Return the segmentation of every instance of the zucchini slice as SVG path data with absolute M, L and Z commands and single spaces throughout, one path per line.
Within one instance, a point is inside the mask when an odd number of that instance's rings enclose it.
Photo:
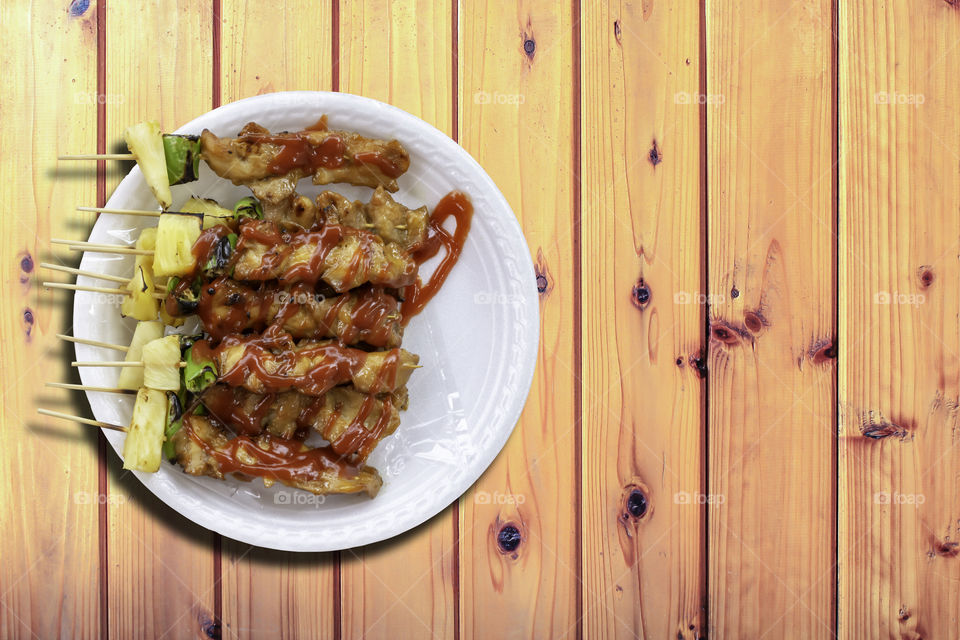
M 167 393 L 142 387 L 138 392 L 130 425 L 125 438 L 123 452 L 124 463 L 122 468 L 151 473 L 159 470 L 168 412 Z
M 198 180 L 201 151 L 198 136 L 171 134 L 163 134 L 162 139 L 168 182 L 170 186 Z
M 172 198 L 168 176 L 163 141 L 160 129 L 159 123 L 155 121 L 148 121 L 131 126 L 122 134 L 129 150 L 133 155 L 144 176 L 146 182 L 163 209 L 169 208 L 172 203 Z
M 158 227 L 153 266 L 155 276 L 183 276 L 191 274 L 195 267 L 195 259 L 192 253 L 192 249 L 201 232 L 202 215 L 190 213 L 183 214 L 175 213 L 167 213 L 160 216 Z
M 180 364 L 181 358 L 180 335 L 170 335 L 150 342 L 143 346 L 142 355 L 142 361 L 144 365 L 144 386 L 150 389 L 165 391 L 178 391 L 180 387 Z
M 202 228 L 205 230 L 214 226 L 225 225 L 232 222 L 234 217 L 234 213 L 228 209 L 220 206 L 215 200 L 209 199 L 204 199 L 193 197 L 180 207 L 180 212 L 203 214 Z
M 125 362 L 141 362 L 143 348 L 146 343 L 163 338 L 164 327 L 161 322 L 155 320 L 147 322 L 139 322 L 136 327 L 128 350 L 125 357 Z M 144 367 L 138 366 L 122 367 L 118 381 L 118 387 L 123 389 L 136 390 L 143 386 Z
M 263 218 L 263 212 L 261 204 L 257 198 L 251 196 L 247 196 L 238 201 L 234 206 L 233 215 L 237 221 L 241 221 L 246 218 L 258 220 Z

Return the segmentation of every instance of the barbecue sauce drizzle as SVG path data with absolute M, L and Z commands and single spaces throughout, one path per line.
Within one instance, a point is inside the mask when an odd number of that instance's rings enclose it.
M 305 169 L 312 173 L 320 169 L 338 169 L 352 162 L 376 167 L 387 178 L 395 179 L 404 173 L 397 165 L 378 152 L 359 152 L 350 157 L 347 153 L 347 148 L 340 134 L 333 132 L 317 141 L 317 132 L 328 132 L 325 115 L 319 121 L 300 132 L 290 133 L 271 134 L 261 127 L 253 127 L 249 125 L 240 132 L 239 139 L 243 142 L 257 144 L 273 144 L 280 148 L 266 169 L 273 175 L 284 175 L 297 169 Z
M 404 288 L 403 293 L 404 300 L 401 309 L 404 325 L 412 317 L 421 312 L 442 286 L 461 253 L 471 226 L 473 207 L 467 195 L 459 191 L 453 191 L 446 195 L 438 204 L 430 215 L 430 232 L 423 245 L 412 254 L 418 266 L 437 255 L 442 247 L 446 250 L 444 256 L 427 283 L 423 283 L 418 277 L 414 283 Z M 442 225 L 451 217 L 455 219 L 456 226 L 452 236 Z

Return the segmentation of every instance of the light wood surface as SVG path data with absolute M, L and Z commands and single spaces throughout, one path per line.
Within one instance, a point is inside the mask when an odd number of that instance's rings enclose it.
M 703 493 L 704 390 L 703 367 L 705 294 L 700 173 L 700 107 L 693 98 L 700 90 L 699 3 L 689 1 L 657 6 L 649 16 L 641 5 L 602 8 L 600 3 L 585 4 L 582 25 L 585 75 L 582 90 L 582 268 L 583 432 L 581 485 L 583 493 L 583 637 L 698 638 L 704 634 L 705 508 L 696 498 Z M 590 356 L 616 352 L 615 359 Z
M 707 507 L 708 515 L 708 623 L 711 635 L 733 638 L 829 638 L 834 632 L 835 404 L 835 275 L 832 9 L 829 0 L 806 3 L 779 0 L 754 4 L 749 11 L 729 3 L 706 3 L 707 74 L 705 95 L 707 138 L 709 315 Z
M 61 291 L 41 289 L 36 283 L 46 276 L 38 267 L 41 261 L 65 262 L 75 267 L 76 257 L 65 251 L 51 251 L 49 237 L 83 238 L 91 219 L 83 217 L 78 225 L 63 215 L 78 201 L 92 202 L 96 195 L 96 172 L 88 167 L 77 176 L 56 161 L 59 154 L 96 149 L 97 24 L 94 10 L 74 17 L 61 5 L 39 4 L 28 14 L 23 3 L 2 3 L 0 21 L 5 31 L 18 34 L 19 46 L 0 48 L 0 95 L 0 147 L 3 151 L 0 190 L 6 208 L 0 252 L 3 315 L 0 321 L 0 359 L 4 384 L 0 404 L 0 437 L 3 444 L 0 471 L 0 637 L 94 637 L 102 633 L 101 601 L 97 435 L 93 428 L 36 415 L 38 405 L 70 413 L 89 412 L 75 392 L 44 390 L 36 381 L 68 379 L 68 349 L 54 335 L 69 332 L 71 325 L 70 294 Z
M 643 0 L 621 3 L 467 0 L 244 2 L 240 0 L 75 0 L 57 4 L 12 0 L 0 3 L 0 25 L 10 37 L 0 54 L 0 192 L 2 196 L 0 361 L 4 383 L 0 422 L 0 638 L 423 638 L 960 638 L 960 455 L 955 448 L 960 387 L 960 83 L 960 6 L 953 0 L 759 0 L 749 3 Z M 76 266 L 77 254 L 51 248 L 50 237 L 85 239 L 95 216 L 71 211 L 108 195 L 130 165 L 110 161 L 98 180 L 97 166 L 57 162 L 58 154 L 116 152 L 123 127 L 149 117 L 171 130 L 220 103 L 287 89 L 340 90 L 385 100 L 421 117 L 458 140 L 492 176 L 522 223 L 541 292 L 541 341 L 537 371 L 524 415 L 498 459 L 460 501 L 417 529 L 381 545 L 329 554 L 288 554 L 238 544 L 191 525 L 145 491 L 93 429 L 34 414 L 37 407 L 90 416 L 80 392 L 40 388 L 42 381 L 76 382 L 68 347 L 54 337 L 70 331 L 70 293 L 37 287 L 38 278 L 73 281 L 69 273 L 38 273 L 41 260 Z
M 523 416 L 502 453 L 462 500 L 460 575 L 461 637 L 575 637 L 577 632 L 578 564 L 577 448 L 578 428 L 575 416 L 576 380 L 574 335 L 576 306 L 574 177 L 579 169 L 574 165 L 572 13 L 569 5 L 545 1 L 523 2 L 507 11 L 501 2 L 462 2 L 459 15 L 458 67 L 459 141 L 491 175 L 519 218 L 534 260 L 541 296 L 541 330 L 538 368 Z M 519 545 L 510 551 L 498 543 L 502 531 L 520 533 Z
M 960 452 L 957 448 L 957 409 L 960 390 L 960 341 L 958 284 L 960 244 L 960 126 L 955 115 L 960 92 L 956 71 L 960 58 L 960 13 L 947 3 L 856 3 L 843 4 L 839 15 L 840 159 L 840 309 L 839 572 L 839 637 L 957 638 L 959 631 L 960 569 L 957 560 L 960 538 Z

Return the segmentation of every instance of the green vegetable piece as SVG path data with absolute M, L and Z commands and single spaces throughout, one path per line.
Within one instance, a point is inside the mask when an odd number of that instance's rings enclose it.
M 192 345 L 184 352 L 184 357 L 186 365 L 183 369 L 184 375 L 184 386 L 186 390 L 192 393 L 200 393 L 208 387 L 216 382 L 218 376 L 216 364 L 210 358 L 195 358 Z
M 235 220 L 240 221 L 245 218 L 256 219 L 263 219 L 263 211 L 260 203 L 255 197 L 247 196 L 238 201 L 235 205 L 234 210 L 234 216 Z
M 163 134 L 163 145 L 169 184 L 175 185 L 198 180 L 201 153 L 199 140 L 197 136 L 192 136 L 169 134 Z
M 171 392 L 167 392 L 168 398 L 168 410 L 166 424 L 164 434 L 163 452 L 165 459 L 172 460 L 176 458 L 172 437 L 181 429 L 186 397 L 186 392 L 182 384 L 180 389 L 177 393 Z

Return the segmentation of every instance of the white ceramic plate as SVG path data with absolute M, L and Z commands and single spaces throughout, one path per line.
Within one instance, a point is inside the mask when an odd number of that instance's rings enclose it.
M 191 477 L 167 461 L 156 474 L 135 474 L 160 499 L 194 522 L 228 537 L 262 547 L 295 551 L 328 551 L 364 545 L 396 536 L 437 514 L 473 484 L 501 450 L 519 418 L 531 384 L 538 350 L 538 301 L 532 261 L 520 227 L 506 200 L 476 161 L 443 133 L 403 110 L 369 99 L 341 93 L 285 92 L 258 96 L 223 106 L 183 126 L 177 133 L 199 134 L 205 127 L 222 136 L 234 136 L 246 122 L 255 121 L 275 131 L 301 129 L 328 113 L 330 128 L 353 130 L 370 137 L 400 140 L 410 152 L 411 166 L 394 197 L 409 206 L 434 205 L 453 188 L 468 192 L 475 209 L 472 228 L 461 258 L 439 294 L 407 327 L 403 347 L 420 355 L 423 368 L 414 373 L 409 384 L 410 404 L 396 433 L 381 443 L 368 462 L 381 471 L 385 484 L 375 500 L 360 496 L 318 496 L 275 485 L 267 490 L 260 482 Z M 74 335 L 114 343 L 128 344 L 135 322 L 121 318 L 118 298 L 78 291 L 74 306 Z M 192 195 L 213 198 L 229 206 L 249 191 L 218 178 L 204 164 L 199 182 L 174 187 L 174 209 Z M 106 214 L 100 217 L 88 239 L 95 243 L 133 244 L 142 227 L 156 224 L 156 219 Z M 157 208 L 138 167 L 133 169 L 108 200 L 108 208 Z M 88 399 L 97 420 L 128 425 L 133 398 L 90 391 Z M 132 257 L 85 253 L 80 267 L 84 270 L 126 276 L 132 272 Z M 80 370 L 84 385 L 114 387 L 119 369 L 90 367 Z M 310 196 L 330 187 L 353 199 L 368 200 L 372 190 L 342 185 L 315 187 L 305 179 L 298 190 Z M 116 352 L 77 344 L 77 360 L 115 360 Z M 122 453 L 123 434 L 107 430 L 106 436 L 118 454 Z M 103 286 L 107 283 L 80 277 L 79 284 Z

